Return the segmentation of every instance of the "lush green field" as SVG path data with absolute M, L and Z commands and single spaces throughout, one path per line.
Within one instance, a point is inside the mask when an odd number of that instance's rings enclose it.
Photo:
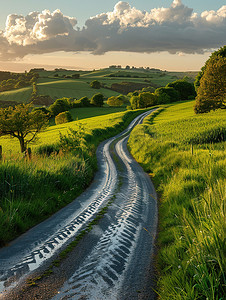
M 48 95 L 55 99 L 65 97 L 71 97 L 79 99 L 84 96 L 91 97 L 96 93 L 101 93 L 106 97 L 118 95 L 118 93 L 108 89 L 102 88 L 98 90 L 92 89 L 89 84 L 92 80 L 97 80 L 109 88 L 113 83 L 130 82 L 152 84 L 159 86 L 164 86 L 168 83 L 180 78 L 187 76 L 194 79 L 196 72 L 160 72 L 140 70 L 129 70 L 121 69 L 107 68 L 93 71 L 73 71 L 67 70 L 63 71 L 44 71 L 39 73 L 39 76 L 37 88 L 40 95 Z M 27 88 L 24 88 L 0 93 L 0 101 L 2 100 L 22 102 L 26 103 L 30 98 L 32 91 L 32 86 Z M 64 76 L 70 76 L 76 73 L 80 74 L 80 79 L 68 79 L 62 77 Z M 120 77 L 109 77 L 110 74 L 114 74 Z M 59 77 L 54 77 L 57 73 Z M 126 77 L 128 75 L 131 77 Z M 139 78 L 134 78 L 135 76 Z
M 131 152 L 136 159 L 151 175 L 159 194 L 159 225 L 158 246 L 159 250 L 157 267 L 159 272 L 158 293 L 162 299 L 224 299 L 225 275 L 226 266 L 224 256 L 225 251 L 224 232 L 226 158 L 225 143 L 219 140 L 225 139 L 226 129 L 225 114 L 224 110 L 220 110 L 206 114 L 195 116 L 193 110 L 194 101 L 181 103 L 169 106 L 159 114 L 146 118 L 145 124 L 137 126 L 132 132 L 129 142 Z
M 27 103 L 29 100 L 31 96 L 32 91 L 32 87 L 26 87 L 24 88 L 18 89 L 10 91 L 2 92 L 0 94 L 0 101 L 16 101 L 20 103 Z
M 97 80 L 109 87 L 114 83 L 119 83 L 124 81 L 129 82 L 144 83 L 144 82 L 148 83 L 144 80 L 149 80 L 150 84 L 154 84 L 158 86 L 165 86 L 166 84 L 175 80 L 178 78 L 182 78 L 188 74 L 186 73 L 178 73 L 178 76 L 176 75 L 177 73 L 172 73 L 167 72 L 163 75 L 162 72 L 147 71 L 127 70 L 104 69 L 103 69 L 102 70 L 92 71 L 94 72 L 87 73 L 81 76 L 81 80 L 82 79 L 86 78 L 92 80 Z M 113 74 L 118 77 L 109 77 L 110 74 Z
M 79 122 L 75 121 L 68 123 L 61 124 L 56 126 L 51 126 L 44 132 L 40 133 L 37 141 L 29 145 L 33 151 L 34 150 L 41 145 L 48 145 L 59 142 L 59 132 L 65 135 L 70 128 L 76 128 L 78 123 L 85 127 L 86 134 L 91 134 L 93 129 L 104 129 L 109 127 L 116 126 L 122 122 L 123 116 L 126 114 L 130 114 L 123 109 L 119 108 L 122 112 L 112 113 L 118 108 L 97 108 L 99 109 L 94 108 L 88 109 L 90 108 L 78 108 L 77 111 L 82 111 L 83 117 L 80 117 Z M 19 143 L 17 139 L 13 139 L 9 137 L 0 137 L 0 145 L 2 145 L 3 153 L 10 154 L 8 153 L 17 154 L 20 150 Z M 89 114 L 93 115 L 97 116 L 87 119 Z M 107 114 L 107 111 L 111 111 L 111 114 Z M 100 114 L 97 114 L 99 110 Z
M 77 108 L 71 109 L 70 112 L 72 115 L 74 120 L 80 120 L 93 117 L 111 114 L 114 113 L 126 111 L 126 107 L 124 106 L 120 107 L 95 107 Z
M 41 134 L 38 142 L 32 146 L 32 159 L 24 158 L 19 152 L 19 145 L 18 141 L 0 138 L 0 143 L 3 147 L 3 159 L 0 164 L 0 245 L 3 245 L 29 228 L 40 222 L 70 202 L 83 191 L 91 181 L 96 167 L 96 158 L 95 153 L 97 145 L 103 140 L 120 132 L 131 122 L 133 118 L 145 110 L 121 112 L 103 116 L 99 116 L 88 119 L 50 127 L 46 131 Z M 60 134 L 66 138 L 60 139 Z
M 82 97 L 86 96 L 90 98 L 95 94 L 97 93 L 101 93 L 106 97 L 115 96 L 113 95 L 118 95 L 118 93 L 107 89 L 102 88 L 100 89 L 92 89 L 88 83 L 81 80 L 77 80 L 63 79 L 64 80 L 53 81 L 42 83 L 38 83 L 37 86 L 38 94 L 43 95 L 48 95 L 52 97 L 53 98 L 72 97 L 78 99 Z
M 106 115 L 114 113 L 126 111 L 126 107 L 125 105 L 120 107 L 110 107 L 106 105 L 107 106 L 99 107 L 92 107 L 76 108 L 70 109 L 70 112 L 73 118 L 73 120 L 80 120 L 94 117 L 99 116 Z M 54 118 L 51 118 L 49 123 L 51 127 L 52 126 L 55 125 L 55 121 Z

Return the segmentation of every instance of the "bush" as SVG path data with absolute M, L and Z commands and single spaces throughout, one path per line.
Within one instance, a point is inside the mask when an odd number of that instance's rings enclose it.
M 98 93 L 99 94 L 95 94 L 91 99 L 90 103 L 94 105 L 94 106 L 98 106 L 99 107 L 103 106 L 104 100 L 104 96 L 102 94 Z
M 175 102 L 180 100 L 180 96 L 178 91 L 172 87 L 162 87 L 157 89 L 156 88 L 155 93 L 156 97 L 159 98 L 159 102 L 157 98 L 157 100 L 158 104 L 167 103 Z M 162 94 L 165 94 L 169 97 L 167 97 Z
M 145 108 L 152 106 L 156 104 L 156 99 L 157 101 L 156 95 L 152 94 L 154 93 L 146 92 L 142 92 L 144 93 L 141 93 L 137 96 L 132 96 L 130 100 L 131 106 L 132 109 L 136 109 Z
M 101 85 L 101 83 L 99 81 L 95 80 L 90 83 L 90 87 L 96 89 L 100 89 Z
M 140 108 L 145 108 L 156 105 L 157 103 L 157 99 L 156 95 L 150 92 L 143 92 L 139 94 L 140 100 Z
M 189 96 L 196 96 L 195 88 L 193 83 L 190 83 L 185 80 L 177 80 L 173 82 L 167 84 L 166 87 L 171 87 L 178 91 L 179 95 L 179 99 L 182 100 L 187 100 Z
M 170 96 L 166 93 L 159 93 L 161 94 L 156 94 L 157 96 L 157 104 L 167 104 L 171 102 L 171 100 Z
M 88 97 L 82 97 L 82 98 L 78 100 L 74 100 L 73 104 L 72 102 L 72 107 L 75 108 L 85 107 L 89 107 L 93 105 L 90 104 L 90 101 Z
M 52 144 L 48 145 L 41 145 L 37 148 L 35 152 L 40 155 L 49 156 L 53 153 L 57 153 L 58 155 L 59 151 L 59 145 L 55 144 Z
M 109 97 L 107 101 L 107 103 L 109 106 L 113 106 L 117 107 L 118 106 L 122 106 L 123 104 L 123 100 L 117 97 L 113 96 L 111 97 Z
M 41 111 L 45 114 L 49 116 L 50 114 L 49 110 L 45 107 L 36 107 L 32 109 L 34 110 L 32 111 Z
M 56 125 L 65 123 L 73 121 L 73 119 L 71 113 L 69 111 L 65 111 L 65 112 L 60 113 L 55 117 L 55 121 Z
M 60 98 L 62 99 L 57 99 L 49 108 L 49 110 L 53 116 L 57 116 L 60 113 L 66 111 L 71 108 L 72 104 L 71 106 L 70 98 Z

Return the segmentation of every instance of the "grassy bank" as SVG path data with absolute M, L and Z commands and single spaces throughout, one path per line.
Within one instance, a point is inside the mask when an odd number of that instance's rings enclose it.
M 158 291 L 161 299 L 224 299 L 225 293 L 225 274 L 226 266 L 224 257 L 225 249 L 224 233 L 225 193 L 225 178 L 226 162 L 225 139 L 226 130 L 225 111 L 221 110 L 201 115 L 193 115 L 193 101 L 170 106 L 154 117 L 147 117 L 144 124 L 136 127 L 132 132 L 129 142 L 131 152 L 136 159 L 153 178 L 154 183 L 160 195 L 159 204 L 159 229 L 158 244 L 159 248 L 158 261 L 159 278 Z
M 53 98 L 72 97 L 78 99 L 82 97 L 86 96 L 90 98 L 95 94 L 98 93 L 102 93 L 105 97 L 116 96 L 118 95 L 118 93 L 111 90 L 110 90 L 103 88 L 97 90 L 90 87 L 89 83 L 85 81 L 79 80 L 69 80 L 71 79 L 64 80 L 66 79 L 60 80 L 54 80 L 54 81 L 50 79 L 48 82 L 40 83 L 37 84 L 37 86 L 38 94 L 43 95 L 48 95 L 52 97 Z
M 0 101 L 16 101 L 19 103 L 28 103 L 32 93 L 32 87 L 24 87 L 26 88 L 22 88 L 9 91 L 1 92 L 0 95 Z
M 25 159 L 18 152 L 19 147 L 18 142 L 11 139 L 0 139 L 0 143 L 4 148 L 3 159 L 0 163 L 0 245 L 2 246 L 31 227 L 45 219 L 65 205 L 69 203 L 84 190 L 91 181 L 96 168 L 96 160 L 95 153 L 97 145 L 103 140 L 120 132 L 139 114 L 145 110 L 134 111 L 117 113 L 105 116 L 101 116 L 51 127 L 46 131 L 41 134 L 38 142 L 32 146 L 32 160 Z M 59 132 L 61 132 L 61 139 Z
M 80 120 L 94 117 L 99 116 L 106 115 L 114 113 L 126 111 L 126 105 L 119 107 L 110 107 L 106 105 L 107 106 L 99 107 L 92 107 L 74 108 L 70 109 L 70 112 L 73 118 L 73 120 Z M 55 125 L 55 120 L 56 119 L 52 118 L 50 120 L 50 126 L 53 125 Z

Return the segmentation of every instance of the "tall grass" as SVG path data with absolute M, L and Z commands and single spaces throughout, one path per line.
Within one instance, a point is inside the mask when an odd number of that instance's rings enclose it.
M 145 110 L 137 110 L 139 111 L 118 113 L 110 115 L 86 119 L 84 123 L 80 122 L 73 122 L 57 126 L 53 126 L 48 131 L 41 134 L 39 141 L 33 147 L 31 160 L 25 158 L 18 152 L 11 139 L 1 139 L 0 144 L 4 141 L 3 148 L 3 158 L 0 162 L 0 247 L 31 227 L 45 219 L 58 210 L 70 202 L 84 190 L 91 181 L 97 167 L 95 153 L 97 145 L 103 140 L 122 131 L 132 120 L 136 116 Z M 10 150 L 6 153 L 7 145 Z
M 224 231 L 225 209 L 225 195 L 226 155 L 224 138 L 218 139 L 212 138 L 212 129 L 225 131 L 224 111 L 218 111 L 196 117 L 193 113 L 193 102 L 175 104 L 167 108 L 154 118 L 148 116 L 144 125 L 139 125 L 133 130 L 129 142 L 130 149 L 134 156 L 152 176 L 160 196 L 159 209 L 159 234 L 158 241 L 159 251 L 157 264 L 159 272 L 158 292 L 161 299 L 225 299 L 225 275 L 226 265 L 224 257 L 225 249 Z M 198 136 L 200 140 L 193 141 Z

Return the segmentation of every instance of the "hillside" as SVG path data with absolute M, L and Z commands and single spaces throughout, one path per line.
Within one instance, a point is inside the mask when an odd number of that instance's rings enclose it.
M 104 69 L 89 71 L 77 71 L 69 70 L 45 71 L 39 72 L 39 77 L 37 85 L 38 95 L 48 95 L 55 99 L 63 97 L 70 97 L 78 99 L 85 96 L 90 98 L 95 94 L 101 92 L 106 98 L 120 94 L 110 89 L 113 84 L 120 84 L 124 82 L 131 83 L 131 90 L 136 90 L 140 86 L 153 86 L 154 88 L 164 86 L 168 83 L 178 79 L 184 78 L 186 75 L 192 82 L 197 74 L 197 72 L 175 72 L 157 71 L 142 69 L 132 69 L 128 70 L 124 69 L 108 68 Z M 20 103 L 29 101 L 32 91 L 32 87 L 28 87 L 0 93 L 0 101 L 15 101 Z M 94 80 L 98 80 L 102 84 L 102 88 L 97 90 L 90 87 L 90 83 Z M 81 78 L 77 79 L 69 78 L 74 74 L 79 74 Z
M 225 282 L 224 231 L 222 220 L 224 219 L 225 186 L 226 154 L 225 147 L 226 125 L 224 109 L 213 111 L 207 114 L 195 115 L 193 109 L 194 101 L 170 105 L 147 118 L 143 125 L 139 125 L 132 131 L 129 141 L 129 146 L 132 154 L 135 158 L 151 176 L 159 194 L 159 225 L 157 266 L 159 275 L 158 294 L 163 299 L 223 299 L 225 294 L 223 288 Z
M 32 92 L 32 87 L 27 87 L 23 88 L 10 91 L 1 92 L 0 95 L 0 102 L 3 101 L 15 101 L 19 103 L 27 103 L 29 100 L 31 96 Z
M 115 92 L 107 89 L 102 88 L 97 90 L 90 87 L 89 83 L 86 82 L 81 80 L 72 80 L 68 79 L 58 80 L 54 80 L 50 79 L 49 81 L 43 82 L 37 84 L 38 94 L 43 95 L 48 95 L 54 98 L 70 97 L 74 98 L 79 99 L 82 97 L 86 96 L 90 98 L 95 94 L 97 93 L 101 93 L 106 97 L 114 96 L 119 94 Z

